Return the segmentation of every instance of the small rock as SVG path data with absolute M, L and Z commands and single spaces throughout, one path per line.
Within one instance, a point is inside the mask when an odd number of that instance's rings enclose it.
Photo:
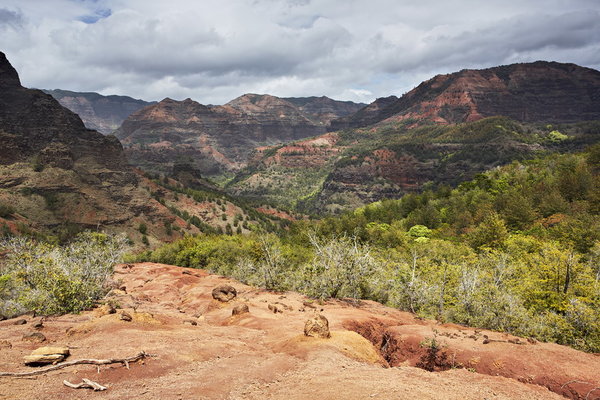
M 331 338 L 328 321 L 326 317 L 320 314 L 317 314 L 312 318 L 306 321 L 304 329 L 304 334 L 309 337 L 326 338 Z
M 38 330 L 40 330 L 44 327 L 43 322 L 42 320 L 36 320 L 32 325 L 32 327 Z
M 247 304 L 239 304 L 234 307 L 232 311 L 232 316 L 235 315 L 241 315 L 239 314 L 249 313 L 249 308 Z
M 274 313 L 281 313 L 283 312 L 279 306 L 272 304 L 268 304 L 268 309 Z
M 0 349 L 8 349 L 12 348 L 12 344 L 9 341 L 5 340 L 0 340 Z
M 189 319 L 183 321 L 183 324 L 189 324 L 195 326 L 197 325 L 197 321 Z
M 31 332 L 33 333 L 25 334 L 22 339 L 22 340 L 32 342 L 36 342 L 40 343 L 46 341 L 46 338 L 42 333 L 38 332 Z
M 127 322 L 132 321 L 132 316 L 128 313 L 124 311 L 122 311 L 119 316 L 120 320 L 127 321 Z
M 27 323 L 28 322 L 24 319 L 19 319 L 17 320 L 12 324 L 17 325 L 23 325 Z
M 223 302 L 228 302 L 234 299 L 237 295 L 237 291 L 233 286 L 227 285 L 220 285 L 212 290 L 212 297 L 216 300 Z
M 116 311 L 114 307 L 110 304 L 104 304 L 95 309 L 95 314 L 98 316 L 103 316 L 116 313 Z
M 284 303 L 280 302 L 276 302 L 273 304 L 278 305 L 279 305 L 283 307 L 283 309 L 287 310 L 288 311 L 293 311 L 293 307 L 290 306 Z

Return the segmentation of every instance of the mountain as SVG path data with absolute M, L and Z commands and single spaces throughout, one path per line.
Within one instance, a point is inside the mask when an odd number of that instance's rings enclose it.
M 268 199 L 274 203 L 308 212 L 334 212 L 350 209 L 385 198 L 394 198 L 437 185 L 456 185 L 487 169 L 515 160 L 530 158 L 548 151 L 578 151 L 600 139 L 600 106 L 600 72 L 570 64 L 537 62 L 529 64 L 517 64 L 483 70 L 465 70 L 452 74 L 434 77 L 400 98 L 393 96 L 379 99 L 354 114 L 332 121 L 330 128 L 339 130 L 312 139 L 261 149 L 226 187 L 231 193 L 252 198 Z
M 131 115 L 115 133 L 126 147 L 126 152 L 132 164 L 154 172 L 168 173 L 177 159 L 182 157 L 193 159 L 201 173 L 207 176 L 215 176 L 237 170 L 245 166 L 250 155 L 257 146 L 271 145 L 292 141 L 325 133 L 326 128 L 323 123 L 314 119 L 314 114 L 308 115 L 293 103 L 280 98 L 268 95 L 246 94 L 222 106 L 206 106 L 189 99 L 182 101 L 175 101 L 167 98 L 157 104 L 146 107 Z
M 355 103 L 351 101 L 340 101 L 334 100 L 325 96 L 318 97 L 312 96 L 314 97 L 297 97 L 283 98 L 283 99 L 297 106 L 300 111 L 308 115 L 312 119 L 321 123 L 327 126 L 334 120 L 350 115 L 358 111 L 367 105 L 366 104 L 360 103 Z
M 117 96 L 115 95 L 105 96 L 92 92 L 76 92 L 57 89 L 52 90 L 43 90 L 44 92 L 53 96 L 60 104 L 79 115 L 87 128 L 95 130 L 104 134 L 109 134 L 116 130 L 129 115 L 142 108 L 155 103 L 136 99 L 126 96 Z
M 112 135 L 106 136 L 86 128 L 80 118 L 46 93 L 22 87 L 17 72 L 0 52 L 0 180 L 0 235 L 10 232 L 25 234 L 53 234 L 65 238 L 81 229 L 102 229 L 118 232 L 126 232 L 132 240 L 155 243 L 180 237 L 186 232 L 193 233 L 234 229 L 244 233 L 254 229 L 266 229 L 277 224 L 277 218 L 261 214 L 252 208 L 235 201 L 208 184 L 204 185 L 183 165 L 175 172 L 183 179 L 190 178 L 198 190 L 183 190 L 179 182 L 172 180 L 162 181 L 152 180 L 130 167 L 118 139 Z
M 422 83 L 399 99 L 387 98 L 381 104 L 381 99 L 354 114 L 334 122 L 331 127 L 333 130 L 368 126 L 379 122 L 409 120 L 425 120 L 438 123 L 448 124 L 474 121 L 490 116 L 503 115 L 522 122 L 542 122 L 555 123 L 594 120 L 600 120 L 600 71 L 571 64 L 539 61 L 532 63 L 522 63 L 477 70 L 466 69 L 452 74 L 440 75 Z

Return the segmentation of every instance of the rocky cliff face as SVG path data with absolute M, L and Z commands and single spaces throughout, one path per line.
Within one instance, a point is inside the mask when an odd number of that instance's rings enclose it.
M 273 96 L 265 95 L 246 94 L 222 106 L 205 106 L 189 99 L 182 101 L 175 101 L 167 98 L 155 105 L 144 108 L 130 116 L 116 133 L 127 148 L 127 154 L 133 164 L 152 171 L 167 173 L 177 159 L 182 157 L 194 159 L 198 168 L 204 175 L 213 176 L 229 171 L 235 171 L 245 165 L 250 155 L 257 146 L 287 142 L 325 133 L 325 127 L 320 123 L 314 121 L 288 101 Z
M 87 128 L 95 130 L 104 134 L 109 134 L 116 130 L 129 115 L 142 108 L 155 103 L 136 99 L 126 96 L 104 96 L 97 93 L 89 92 L 75 92 L 64 90 L 57 89 L 53 90 L 43 90 L 44 92 L 53 96 L 62 105 L 75 113 L 80 117 Z
M 392 100 L 382 106 L 375 103 L 353 115 L 331 125 L 333 129 L 362 127 L 383 121 L 424 120 L 447 124 L 475 121 L 485 117 L 501 115 L 523 122 L 542 122 L 557 123 L 600 119 L 600 72 L 572 64 L 539 61 L 532 63 L 515 64 L 480 70 L 463 70 L 459 72 L 445 75 L 439 75 L 423 83 L 399 99 Z M 363 117 L 369 107 L 375 108 L 375 112 L 370 113 L 368 118 Z

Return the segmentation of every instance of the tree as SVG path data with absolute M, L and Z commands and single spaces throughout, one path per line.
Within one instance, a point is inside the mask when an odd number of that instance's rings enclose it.
M 470 235 L 470 242 L 474 248 L 478 248 L 484 246 L 495 248 L 502 246 L 504 242 L 508 237 L 508 231 L 504 221 L 497 213 L 492 212 L 484 219 Z

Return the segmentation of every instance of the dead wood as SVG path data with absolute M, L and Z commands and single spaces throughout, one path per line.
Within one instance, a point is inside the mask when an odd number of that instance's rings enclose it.
M 100 391 L 107 390 L 107 387 L 101 385 L 96 382 L 90 380 L 85 378 L 83 378 L 81 383 L 77 384 L 70 383 L 69 381 L 65 380 L 64 379 L 63 384 L 74 389 L 87 388 L 93 389 L 95 391 Z
M 134 356 L 126 358 L 104 359 L 85 359 L 69 361 L 61 363 L 48 367 L 42 369 L 38 369 L 34 371 L 22 372 L 0 372 L 0 377 L 17 377 L 30 376 L 42 374 L 56 370 L 62 369 L 70 366 L 84 364 L 99 365 L 103 365 L 119 363 L 124 365 L 129 369 L 129 363 L 145 359 L 154 356 L 143 351 Z

